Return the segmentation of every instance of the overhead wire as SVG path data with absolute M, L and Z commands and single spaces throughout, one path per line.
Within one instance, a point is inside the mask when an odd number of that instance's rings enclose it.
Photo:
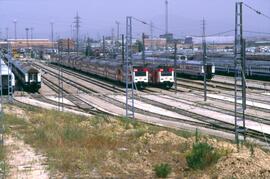
M 165 30 L 156 26 L 152 25 L 149 23 L 145 21 L 140 19 L 133 16 L 132 17 L 133 19 L 143 24 L 151 27 L 151 25 L 154 29 L 158 30 L 163 31 Z
M 270 33 L 268 32 L 263 32 L 253 31 L 245 30 L 242 32 L 251 33 L 265 35 L 270 35 Z
M 242 4 L 244 5 L 248 8 L 253 11 L 257 14 L 263 16 L 268 19 L 270 20 L 270 16 L 267 15 L 256 9 L 249 5 L 245 3 Z
M 225 31 L 224 31 L 211 34 L 204 36 L 206 37 L 211 37 L 218 36 L 230 33 L 230 32 L 234 32 L 236 30 L 231 30 L 233 29 Z M 199 38 L 204 37 L 202 35 L 191 35 L 189 36 L 196 37 L 201 37 Z

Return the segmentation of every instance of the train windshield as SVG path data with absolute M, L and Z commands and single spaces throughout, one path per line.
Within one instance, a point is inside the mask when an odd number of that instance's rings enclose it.
M 161 71 L 161 76 L 172 76 L 172 72 L 166 71 L 162 72 Z
M 35 74 L 29 74 L 29 80 L 30 82 L 37 81 L 37 75 Z
M 142 71 L 137 71 L 136 73 L 135 71 L 135 76 L 146 76 L 146 72 Z
M 161 76 L 172 76 L 173 74 L 173 69 L 171 68 L 163 68 L 165 69 L 161 70 Z

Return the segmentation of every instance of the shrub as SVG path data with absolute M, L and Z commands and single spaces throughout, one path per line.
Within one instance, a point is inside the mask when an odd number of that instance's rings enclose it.
M 203 169 L 207 167 L 216 162 L 222 156 L 216 151 L 215 151 L 213 147 L 207 143 L 195 143 L 193 146 L 192 151 L 186 156 L 186 160 L 189 167 L 193 169 Z
M 171 168 L 169 164 L 165 164 L 161 163 L 163 164 L 155 165 L 154 170 L 157 177 L 161 178 L 165 178 L 170 174 L 172 169 Z
M 195 142 L 198 143 L 199 141 L 199 132 L 197 128 L 196 127 L 195 138 Z
M 83 129 L 78 126 L 74 125 L 75 126 L 69 125 L 65 125 L 63 131 L 63 136 L 65 140 L 74 141 L 81 139 L 87 134 Z

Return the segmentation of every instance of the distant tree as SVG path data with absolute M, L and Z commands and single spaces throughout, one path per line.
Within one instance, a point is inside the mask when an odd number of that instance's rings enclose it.
M 138 50 L 138 52 L 142 52 L 143 48 L 143 45 L 141 41 L 136 41 L 135 47 L 136 46 Z
M 87 56 L 93 56 L 94 55 L 91 45 L 90 41 L 91 41 L 89 37 L 87 40 L 87 44 L 85 54 Z

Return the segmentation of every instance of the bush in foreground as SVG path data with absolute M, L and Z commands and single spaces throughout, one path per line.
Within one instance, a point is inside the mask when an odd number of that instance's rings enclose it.
M 203 169 L 218 161 L 218 160 L 221 156 L 221 154 L 215 150 L 214 149 L 212 146 L 207 143 L 195 143 L 193 146 L 192 151 L 186 156 L 186 160 L 189 167 L 193 169 Z
M 171 168 L 169 164 L 165 164 L 161 163 L 163 164 L 157 165 L 155 166 L 154 169 L 156 176 L 160 178 L 165 178 L 170 174 L 172 169 Z

